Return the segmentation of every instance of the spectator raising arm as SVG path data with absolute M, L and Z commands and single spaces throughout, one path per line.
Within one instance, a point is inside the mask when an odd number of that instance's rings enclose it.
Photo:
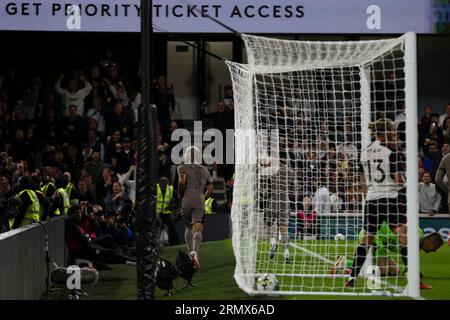
M 131 175 L 135 172 L 136 166 L 132 165 L 129 170 L 125 174 L 121 175 L 117 174 L 119 181 L 122 186 L 122 188 L 127 187 L 129 190 L 129 197 L 133 202 L 135 201 L 136 193 L 136 180 L 130 180 Z
M 450 155 L 446 155 L 441 161 L 438 168 L 436 173 L 435 180 L 437 185 L 443 192 L 448 193 L 449 193 L 449 189 L 448 185 L 449 184 L 444 181 L 444 177 L 446 176 L 448 171 L 446 170 L 450 169 Z
M 90 83 L 86 80 L 84 76 L 81 76 L 80 79 L 84 84 L 84 88 L 81 89 L 77 91 L 77 95 L 78 94 L 80 99 L 83 99 L 87 97 L 92 90 L 92 87 Z

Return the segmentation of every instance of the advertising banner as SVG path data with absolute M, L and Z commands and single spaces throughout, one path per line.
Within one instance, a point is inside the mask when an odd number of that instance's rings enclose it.
M 427 235 L 434 232 L 438 232 L 443 238 L 445 242 L 446 240 L 447 242 L 450 229 L 450 217 L 446 218 L 441 218 L 431 217 L 429 218 L 420 218 L 420 226 L 424 231 L 425 235 Z
M 246 33 L 278 33 L 377 34 L 381 33 L 398 34 L 413 31 L 420 34 L 449 31 L 449 1 L 435 0 L 280 0 L 271 1 L 258 0 L 153 0 L 154 23 L 155 31 L 177 33 L 226 33 L 231 32 L 225 25 L 236 31 Z M 140 0 L 36 0 L 32 1 L 20 0 L 0 0 L 0 30 L 66 31 L 107 32 L 140 32 Z

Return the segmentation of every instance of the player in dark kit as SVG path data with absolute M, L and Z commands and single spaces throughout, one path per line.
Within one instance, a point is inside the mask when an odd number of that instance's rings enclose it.
M 404 207 L 399 200 L 399 191 L 404 187 L 405 179 L 403 172 L 404 161 L 401 152 L 395 149 L 396 135 L 394 123 L 389 119 L 384 118 L 368 125 L 372 135 L 376 139 L 369 146 L 362 150 L 360 160 L 363 173 L 361 183 L 366 194 L 366 202 L 364 210 L 364 228 L 365 234 L 361 242 L 356 249 L 351 270 L 350 278 L 345 285 L 347 287 L 354 287 L 356 279 L 366 259 L 368 252 L 374 241 L 377 232 L 386 220 L 391 230 L 398 235 L 399 251 L 405 266 L 407 266 L 407 240 L 406 217 Z

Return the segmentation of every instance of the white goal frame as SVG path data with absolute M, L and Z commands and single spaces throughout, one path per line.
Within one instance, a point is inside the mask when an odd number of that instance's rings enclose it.
M 417 110 L 417 39 L 415 33 L 410 32 L 401 36 L 404 40 L 404 57 L 406 121 L 406 183 L 407 191 L 408 261 L 407 286 L 403 288 L 396 288 L 394 293 L 389 293 L 390 296 L 407 296 L 413 298 L 420 298 L 420 286 L 419 236 L 417 231 L 419 227 L 418 202 L 418 174 L 417 157 L 418 153 Z M 233 200 L 232 213 L 232 225 L 233 247 L 236 260 L 235 280 L 242 290 L 251 295 L 337 295 L 344 296 L 367 295 L 386 295 L 386 292 L 340 292 L 306 291 L 258 291 L 254 289 L 255 277 L 259 275 L 255 273 L 255 263 L 258 244 L 250 235 L 244 234 L 240 227 L 241 219 L 248 219 L 249 229 L 259 227 L 260 220 L 254 199 L 258 196 L 257 191 L 252 182 L 244 179 L 243 173 L 251 171 L 256 164 L 250 163 L 236 163 L 235 184 L 233 199 L 245 196 L 246 204 Z M 240 64 L 228 61 L 226 62 L 232 75 L 234 93 L 245 87 L 249 94 L 239 97 L 235 97 L 235 113 L 243 112 L 244 107 L 253 104 L 254 74 L 264 73 L 264 68 L 255 69 L 255 60 L 247 46 L 248 64 Z M 239 129 L 257 130 L 250 121 L 254 111 L 246 109 L 249 118 L 243 120 L 236 117 L 235 154 L 246 153 L 248 158 L 257 159 L 256 150 L 245 148 L 249 141 L 240 139 Z M 370 118 L 366 108 L 370 110 L 370 102 L 361 97 L 361 123 L 363 128 L 367 128 Z M 360 76 L 361 92 L 367 84 L 367 73 L 364 69 L 364 62 L 356 66 L 361 69 Z M 369 141 L 369 134 L 363 129 L 361 134 L 363 143 Z M 248 241 L 248 247 L 243 251 L 241 245 L 243 241 Z M 301 70 L 309 70 L 310 66 L 304 68 L 300 66 Z M 250 175 L 250 179 L 256 179 L 255 175 Z M 244 39 L 251 36 L 243 35 Z M 281 72 L 279 64 L 277 71 Z M 365 62 L 370 63 L 373 59 Z M 318 277 L 323 275 L 312 275 Z

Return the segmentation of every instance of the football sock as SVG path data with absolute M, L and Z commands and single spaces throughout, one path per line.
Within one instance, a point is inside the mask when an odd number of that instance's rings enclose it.
M 186 228 L 185 233 L 185 240 L 188 251 L 189 252 L 193 251 L 193 236 L 192 229 Z
M 360 272 L 360 271 L 366 259 L 368 249 L 366 245 L 362 244 L 359 244 L 357 248 L 355 254 L 355 258 L 354 256 L 351 272 L 351 277 L 355 279 Z
M 193 249 L 197 254 L 199 253 L 200 245 L 202 241 L 202 233 L 197 231 L 193 233 Z

